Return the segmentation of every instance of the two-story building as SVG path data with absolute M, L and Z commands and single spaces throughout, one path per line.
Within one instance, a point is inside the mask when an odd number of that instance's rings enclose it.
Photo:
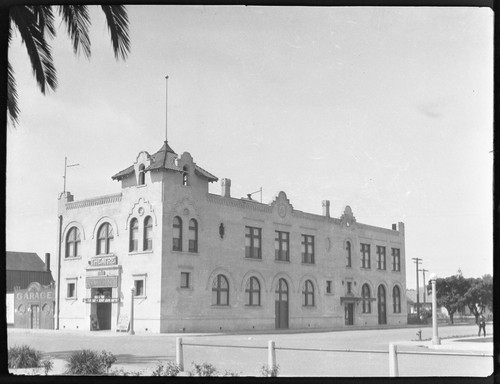
M 78 201 L 68 192 L 61 195 L 59 200 L 60 250 L 56 325 L 61 329 L 117 329 L 119 323 L 130 314 L 131 300 L 134 300 L 134 321 L 136 332 L 183 332 L 251 330 L 295 328 L 326 328 L 406 324 L 405 237 L 403 222 L 389 229 L 358 223 L 348 205 L 339 218 L 330 217 L 330 201 L 324 200 L 322 216 L 296 210 L 283 191 L 268 205 L 249 199 L 231 197 L 231 179 L 221 179 L 221 194 L 209 194 L 209 184 L 219 179 L 195 163 L 187 151 L 179 157 L 165 142 L 161 149 L 152 155 L 145 151 L 139 153 L 132 165 L 111 177 L 121 183 L 121 193 Z

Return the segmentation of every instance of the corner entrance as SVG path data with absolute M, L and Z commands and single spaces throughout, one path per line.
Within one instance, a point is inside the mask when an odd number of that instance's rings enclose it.
M 289 326 L 288 321 L 288 285 L 284 279 L 279 279 L 276 289 L 275 294 L 275 325 L 276 329 L 288 329 Z
M 354 303 L 346 303 L 345 306 L 345 325 L 354 325 Z

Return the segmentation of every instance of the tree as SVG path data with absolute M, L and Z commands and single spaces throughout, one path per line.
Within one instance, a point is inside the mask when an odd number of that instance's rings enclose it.
M 82 51 L 86 58 L 90 58 L 91 52 L 91 44 L 89 36 L 89 29 L 91 22 L 87 5 L 61 5 L 57 6 L 41 5 L 38 6 L 15 6 L 10 9 L 9 46 L 15 28 L 18 32 L 23 43 L 26 47 L 34 76 L 41 92 L 45 94 L 48 89 L 55 90 L 57 86 L 57 76 L 48 39 L 53 39 L 56 35 L 56 30 L 54 26 L 56 11 L 60 17 L 72 42 L 74 53 L 79 55 Z M 124 5 L 102 5 L 101 8 L 105 15 L 114 53 L 116 59 L 126 59 L 130 51 L 130 44 L 128 28 L 128 15 Z M 12 66 L 8 62 L 7 95 L 7 109 L 10 120 L 15 126 L 18 122 L 20 109 L 18 103 L 14 72 Z
M 470 286 L 469 280 L 464 278 L 460 273 L 449 277 L 436 279 L 436 293 L 437 305 L 446 308 L 449 314 L 451 323 L 453 324 L 453 314 L 461 310 L 466 307 L 465 295 Z
M 465 302 L 468 307 L 470 311 L 475 317 L 476 323 L 478 322 L 478 318 L 484 311 L 487 306 L 492 311 L 493 301 L 493 286 L 492 279 L 490 275 L 486 275 L 481 278 L 473 278 L 467 279 L 469 282 L 469 287 L 465 295 Z

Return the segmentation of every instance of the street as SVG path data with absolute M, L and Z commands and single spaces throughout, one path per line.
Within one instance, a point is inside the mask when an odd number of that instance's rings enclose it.
M 446 338 L 477 335 L 477 327 L 473 325 L 440 326 L 439 334 L 444 340 L 438 351 L 411 341 L 416 339 L 417 328 L 310 332 L 223 334 L 138 334 L 131 336 L 125 333 L 60 331 L 8 329 L 8 346 L 27 344 L 53 358 L 56 362 L 53 374 L 63 373 L 63 361 L 73 351 L 81 349 L 107 350 L 119 357 L 113 368 L 122 368 L 126 371 L 139 371 L 149 376 L 159 361 L 175 361 L 175 337 L 182 337 L 183 343 L 185 370 L 193 369 L 192 363 L 210 362 L 222 372 L 226 370 L 245 376 L 261 376 L 261 366 L 267 363 L 267 346 L 270 339 L 276 344 L 276 357 L 280 376 L 389 376 L 389 358 L 387 353 L 334 352 L 324 351 L 300 351 L 281 348 L 364 350 L 387 352 L 389 343 L 398 344 L 398 352 L 411 351 L 424 351 L 432 353 L 456 352 L 469 353 L 492 353 L 492 342 L 480 343 L 445 342 Z M 408 355 L 398 353 L 399 376 L 490 376 L 493 371 L 493 357 Z M 263 349 L 209 347 L 193 346 L 188 344 L 225 345 L 259 347 Z M 422 328 L 422 340 L 431 339 L 432 328 Z M 491 336 L 492 326 L 486 327 Z M 467 351 L 468 345 L 475 349 Z

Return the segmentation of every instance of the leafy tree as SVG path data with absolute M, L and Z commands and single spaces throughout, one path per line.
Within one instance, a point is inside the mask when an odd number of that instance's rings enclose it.
M 469 287 L 465 295 L 465 302 L 469 309 L 472 314 L 474 314 L 476 322 L 477 323 L 479 317 L 484 311 L 487 306 L 491 311 L 493 308 L 493 284 L 492 279 L 490 275 L 486 275 L 481 278 L 473 278 L 467 279 L 469 283 Z
M 451 323 L 453 324 L 453 317 L 456 312 L 461 310 L 466 307 L 465 295 L 470 287 L 470 281 L 466 279 L 459 273 L 458 274 L 444 278 L 436 278 L 436 293 L 437 305 L 446 308 L 449 314 Z M 430 282 L 428 288 L 430 290 Z
M 91 44 L 89 36 L 89 29 L 91 22 L 87 5 L 61 5 L 57 6 L 43 5 L 27 5 L 25 6 L 15 6 L 10 9 L 9 46 L 11 41 L 13 32 L 17 30 L 23 43 L 26 47 L 34 76 L 41 92 L 45 94 L 48 89 L 55 90 L 57 86 L 56 70 L 53 59 L 51 47 L 47 40 L 56 37 L 55 18 L 55 12 L 59 15 L 72 42 L 74 53 L 78 55 L 82 51 L 86 58 L 90 58 L 91 52 Z M 126 59 L 130 50 L 130 44 L 128 28 L 128 15 L 124 5 L 102 5 L 101 8 L 105 15 L 114 53 L 116 59 Z M 10 63 L 8 63 L 7 94 L 7 110 L 10 119 L 14 126 L 18 123 L 19 115 L 18 97 L 16 89 L 14 71 Z

